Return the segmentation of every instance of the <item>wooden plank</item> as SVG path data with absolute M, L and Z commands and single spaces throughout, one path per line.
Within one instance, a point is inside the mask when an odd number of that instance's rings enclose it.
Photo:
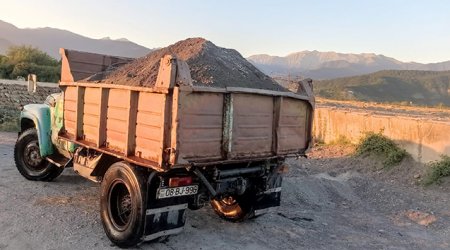
M 289 91 L 277 91 L 261 89 L 250 88 L 238 87 L 234 87 L 218 88 L 214 87 L 196 86 L 180 86 L 180 90 L 187 92 L 202 92 L 225 93 L 244 93 L 264 95 L 290 97 L 296 99 L 303 100 L 311 102 L 310 97 L 304 95 L 300 95 Z
M 272 155 L 273 123 L 273 97 L 269 96 L 241 93 L 233 93 L 233 120 L 232 143 L 231 157 L 236 157 L 267 155 L 267 156 Z
M 142 92 L 160 93 L 165 94 L 169 93 L 169 91 L 167 88 L 159 87 L 144 87 L 134 86 L 115 84 L 96 83 L 78 82 L 65 82 L 61 81 L 58 86 L 72 86 L 76 87 L 77 86 L 82 87 L 103 88 L 115 89 L 130 90 Z
M 223 159 L 228 159 L 231 157 L 233 137 L 233 118 L 234 114 L 233 109 L 233 95 L 231 94 L 225 94 L 224 97 L 223 105 L 224 109 L 223 116 L 223 129 L 222 148 Z
M 168 168 L 170 164 L 170 159 L 173 152 L 174 151 L 176 151 L 172 148 L 171 139 L 172 133 L 171 129 L 172 123 L 172 117 L 173 113 L 172 109 L 173 105 L 173 95 L 174 97 L 176 91 L 174 90 L 171 95 L 167 95 L 165 99 L 165 102 L 163 114 L 164 114 L 162 118 L 164 118 L 163 123 L 163 129 L 162 127 L 163 132 L 162 145 L 163 143 L 162 159 L 161 166 L 165 168 Z
M 156 162 L 134 156 L 125 156 L 122 151 L 117 151 L 113 149 L 115 148 L 105 148 L 107 147 L 96 148 L 95 144 L 92 143 L 87 141 L 81 140 L 75 140 L 67 134 L 62 134 L 58 137 L 75 143 L 78 145 L 88 148 L 92 148 L 100 152 L 125 160 L 129 162 L 140 166 L 147 167 L 154 169 L 156 171 L 160 172 L 165 171 L 157 165 Z
M 160 113 L 161 111 L 161 118 L 160 125 L 162 129 L 160 131 L 160 148 L 158 160 L 158 165 L 159 167 L 163 167 L 164 163 L 164 157 L 163 157 L 165 149 L 165 136 L 167 132 L 166 130 L 165 132 L 166 127 L 165 122 L 166 124 L 166 120 L 170 118 L 170 110 L 167 109 L 168 95 L 164 95 L 163 98 Z
M 297 99 L 309 101 L 311 99 L 307 96 L 299 95 L 295 93 L 288 91 L 276 91 L 261 89 L 246 88 L 238 87 L 226 87 L 227 91 L 234 93 L 242 93 L 257 94 L 261 95 L 280 96 L 289 97 Z
M 125 155 L 127 156 L 134 155 L 134 153 L 136 145 L 136 120 L 137 116 L 138 104 L 139 92 L 129 90 L 129 99 L 128 118 L 126 134 L 126 138 Z
M 136 140 L 135 155 L 139 157 L 154 161 L 162 164 L 163 142 L 164 139 L 161 135 L 164 129 L 164 115 L 162 114 L 165 110 L 165 95 L 157 93 L 140 92 L 139 96 L 136 123 Z
M 173 91 L 172 98 L 171 107 L 166 107 L 166 111 L 171 109 L 171 116 L 170 133 L 167 138 L 170 142 L 170 146 L 171 150 L 170 155 L 168 160 L 169 164 L 174 165 L 178 162 L 178 158 L 179 154 L 178 150 L 179 140 L 179 128 L 180 114 L 181 108 L 179 96 L 180 96 L 180 89 L 179 87 L 175 87 Z
M 77 100 L 76 98 L 77 108 L 75 112 L 76 114 L 76 124 L 75 135 L 74 135 L 76 139 L 82 139 L 83 135 L 83 122 L 84 102 L 84 97 L 85 87 L 83 87 L 77 86 L 76 90 L 77 94 Z
M 105 145 L 106 141 L 106 130 L 107 112 L 107 108 L 109 92 L 109 89 L 105 88 L 101 88 L 101 98 L 99 108 L 98 106 L 99 116 L 98 137 L 96 143 L 97 147 L 101 147 Z
M 272 134 L 273 138 L 272 143 L 272 151 L 276 156 L 279 152 L 279 132 L 280 118 L 282 110 L 283 97 L 274 97 L 274 103 L 273 126 L 273 130 Z

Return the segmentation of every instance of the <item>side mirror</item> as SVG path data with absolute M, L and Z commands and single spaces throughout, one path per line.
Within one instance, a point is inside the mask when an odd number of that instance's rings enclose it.
M 51 107 L 55 107 L 56 105 L 56 99 L 51 95 L 49 95 L 46 99 L 44 103 L 45 104 L 49 105 Z

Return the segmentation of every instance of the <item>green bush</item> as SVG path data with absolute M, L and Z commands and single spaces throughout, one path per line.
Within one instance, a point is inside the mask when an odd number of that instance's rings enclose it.
M 60 63 L 56 60 L 45 53 L 35 48 L 28 46 L 13 46 L 8 49 L 6 56 L 0 55 L 0 78 L 15 79 L 18 77 L 22 77 L 27 78 L 28 74 L 36 74 L 38 81 L 49 82 L 57 82 L 60 78 Z
M 432 162 L 428 164 L 428 170 L 425 176 L 423 184 L 427 186 L 433 184 L 433 183 L 437 183 L 439 184 L 442 180 L 443 177 L 450 176 L 450 156 L 443 155 L 442 157 L 441 155 L 441 160 Z
M 373 155 L 383 160 L 383 164 L 385 168 L 388 168 L 397 165 L 407 156 L 407 152 L 399 147 L 394 141 L 388 138 L 380 133 L 369 132 L 362 138 L 357 146 L 356 151 L 356 155 Z

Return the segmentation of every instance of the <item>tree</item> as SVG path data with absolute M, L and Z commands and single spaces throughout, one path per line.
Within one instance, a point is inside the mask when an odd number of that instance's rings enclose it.
M 11 78 L 11 72 L 13 71 L 14 67 L 14 65 L 13 65 L 9 62 L 8 57 L 4 56 L 5 55 L 0 55 L 0 78 L 4 78 L 9 79 Z
M 39 81 L 56 82 L 60 79 L 60 62 L 59 62 L 44 52 L 30 46 L 13 46 L 8 49 L 6 56 L 0 56 L 0 78 L 15 79 L 20 76 L 26 78 L 28 74 L 36 74 Z
M 33 63 L 39 65 L 54 66 L 58 66 L 58 61 L 50 56 L 44 52 L 30 46 L 11 46 L 7 52 L 7 56 L 13 64 L 20 63 Z

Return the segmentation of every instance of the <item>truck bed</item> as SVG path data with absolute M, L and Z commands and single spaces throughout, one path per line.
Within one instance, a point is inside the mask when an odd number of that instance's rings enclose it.
M 158 84 L 152 88 L 127 86 L 114 84 L 85 83 L 76 81 L 72 72 L 76 72 L 77 65 L 82 65 L 79 53 L 76 65 L 71 63 L 69 50 L 62 50 L 63 64 L 61 87 L 64 93 L 64 127 L 58 135 L 62 138 L 90 148 L 125 159 L 136 164 L 162 171 L 189 165 L 211 165 L 220 163 L 253 161 L 263 159 L 304 154 L 311 142 L 311 130 L 313 107 L 311 96 L 301 95 L 295 93 L 243 88 L 218 88 L 191 86 L 188 64 L 169 56 L 163 57 L 158 76 Z

